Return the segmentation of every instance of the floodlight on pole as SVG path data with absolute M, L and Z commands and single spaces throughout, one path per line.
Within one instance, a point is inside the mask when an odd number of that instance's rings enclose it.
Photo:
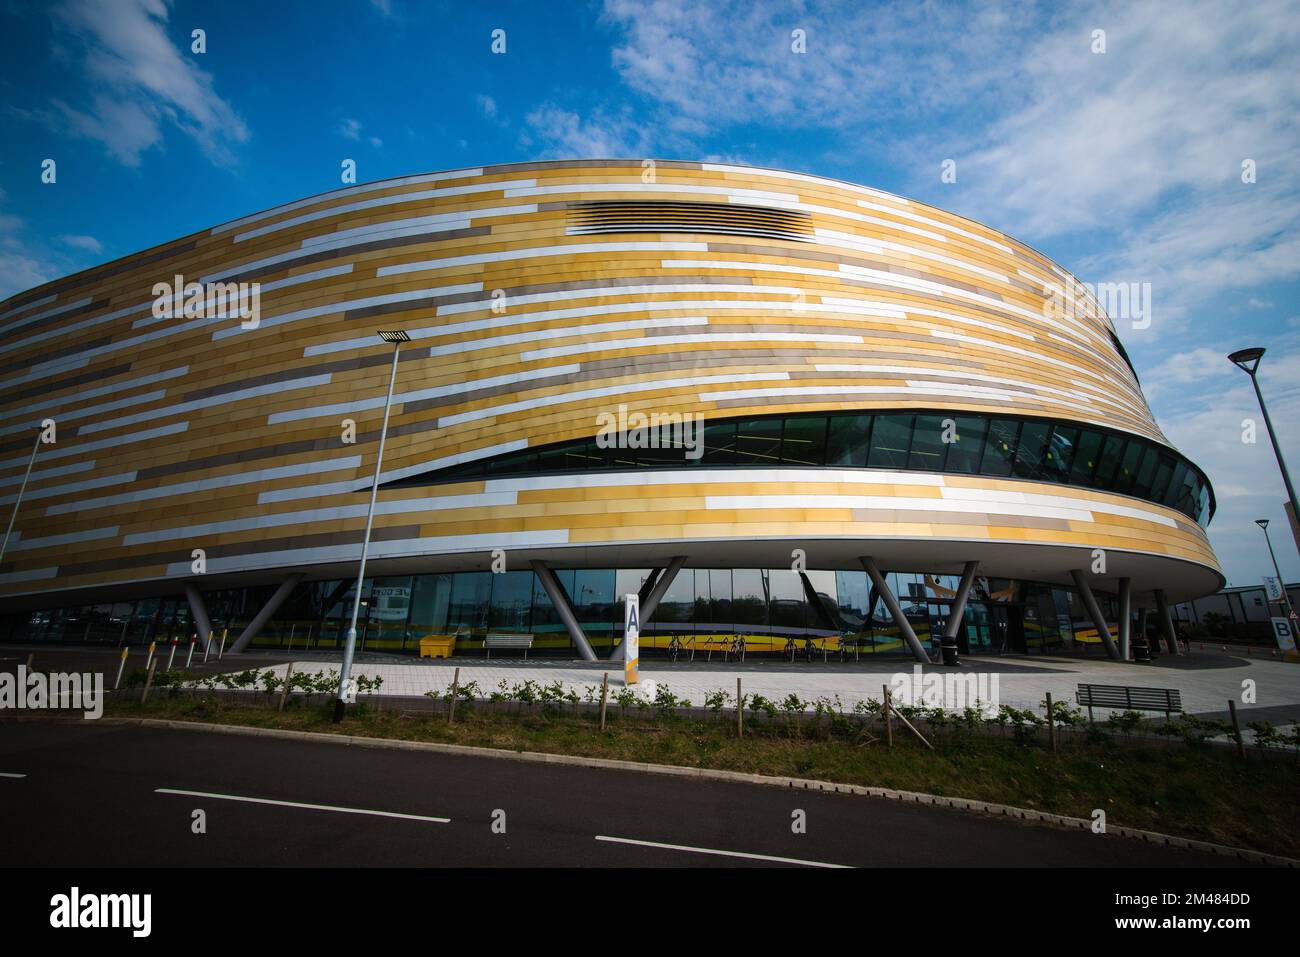
M 1300 507 L 1279 443 L 1275 434 L 1257 378 L 1257 371 L 1265 351 L 1263 347 L 1254 347 L 1236 351 L 1227 357 L 1250 376 L 1283 479 L 1293 514 L 1300 520 Z
M 401 345 L 412 340 L 405 331 L 380 330 L 377 334 L 382 341 L 393 344 L 392 364 L 377 452 L 369 505 L 363 538 L 362 548 L 352 608 L 351 622 L 347 633 L 333 718 L 335 722 L 341 721 L 345 712 L 356 642 L 356 631 L 370 538 L 394 387 Z

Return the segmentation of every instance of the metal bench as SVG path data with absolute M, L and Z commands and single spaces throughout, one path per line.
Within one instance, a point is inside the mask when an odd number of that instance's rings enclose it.
M 535 637 L 529 633 L 489 633 L 485 636 L 483 647 L 487 656 L 490 660 L 491 649 L 500 649 L 523 650 L 525 660 Z
M 1182 711 L 1180 693 L 1177 689 L 1151 688 L 1089 684 L 1078 684 L 1076 696 L 1077 703 L 1088 708 L 1089 721 L 1093 719 L 1093 707 L 1130 710 L 1163 711 L 1167 718 L 1173 713 Z

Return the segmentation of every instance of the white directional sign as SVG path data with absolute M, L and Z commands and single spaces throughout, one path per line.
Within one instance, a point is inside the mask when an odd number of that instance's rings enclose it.
M 625 595 L 624 648 L 625 676 L 625 685 L 629 686 L 637 683 L 639 679 L 638 671 L 639 661 L 639 596 L 634 593 Z
M 1267 595 L 1268 601 L 1273 602 L 1283 601 L 1283 591 L 1281 582 L 1277 577 L 1271 576 L 1264 576 L 1263 582 Z
M 1287 651 L 1296 651 L 1295 640 L 1292 631 L 1290 621 L 1284 617 L 1272 617 L 1271 621 L 1276 641 L 1280 650 Z

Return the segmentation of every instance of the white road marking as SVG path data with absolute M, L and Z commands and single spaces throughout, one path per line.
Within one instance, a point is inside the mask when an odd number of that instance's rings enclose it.
M 0 777 L 7 778 L 12 778 L 19 779 L 24 778 L 28 775 L 21 773 L 16 773 L 0 772 Z
M 713 855 L 824 868 L 849 868 L 849 865 L 845 865 L 752 853 L 714 849 L 598 835 L 594 839 L 601 841 Z
M 155 789 L 155 793 L 196 797 L 312 810 L 327 811 L 437 823 L 450 823 L 450 818 L 409 814 L 369 809 L 294 802 L 216 793 L 164 788 Z

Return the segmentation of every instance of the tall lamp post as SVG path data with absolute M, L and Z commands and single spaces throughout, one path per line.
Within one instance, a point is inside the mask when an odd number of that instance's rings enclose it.
M 1297 502 L 1297 496 L 1284 460 L 1283 454 L 1273 429 L 1257 378 L 1257 368 L 1265 352 L 1263 348 L 1256 347 L 1237 351 L 1227 356 L 1231 361 L 1250 375 L 1288 495 L 1293 515 L 1300 521 L 1300 506 Z
M 367 556 L 387 431 L 401 344 L 410 341 L 410 337 L 405 331 L 379 331 L 378 336 L 384 341 L 393 344 L 392 364 L 380 435 L 358 574 L 352 606 L 351 622 L 347 633 L 333 718 L 334 722 L 340 722 L 344 716 L 351 669 L 355 650 L 357 627 Z
M 1286 609 L 1288 620 L 1293 633 L 1297 630 L 1297 625 L 1292 605 L 1273 550 L 1271 544 L 1271 539 L 1268 533 L 1269 519 L 1256 519 L 1256 523 L 1264 532 L 1268 549 L 1282 593 L 1282 603 Z

